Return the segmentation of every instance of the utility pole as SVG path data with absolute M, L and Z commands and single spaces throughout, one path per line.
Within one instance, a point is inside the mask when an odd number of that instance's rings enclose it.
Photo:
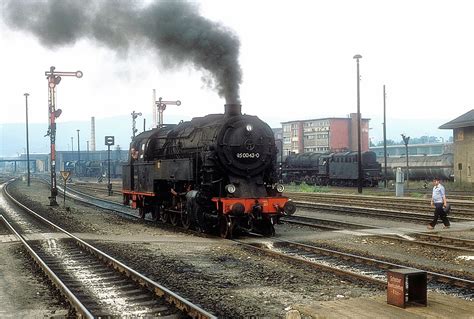
M 406 176 L 407 184 L 407 191 L 409 187 L 409 168 L 408 149 L 408 145 L 410 138 L 409 136 L 405 136 L 405 134 L 401 134 L 403 141 L 405 145 L 406 151 L 406 172 L 407 178 Z
M 50 135 L 50 145 L 51 143 L 50 152 L 51 186 L 51 194 L 49 197 L 50 202 L 50 206 L 58 206 L 56 199 L 57 194 L 56 167 L 56 124 L 56 120 L 60 115 L 62 111 L 59 109 L 56 110 L 56 86 L 61 82 L 61 76 L 74 76 L 80 79 L 83 75 L 82 71 L 70 72 L 63 72 L 55 71 L 55 67 L 51 66 L 49 71 L 45 71 L 45 75 L 48 81 L 48 99 L 49 127 L 46 136 Z
M 384 148 L 384 188 L 387 188 L 388 181 L 387 180 L 387 154 L 386 135 L 386 96 L 385 85 L 383 85 L 383 116 L 384 120 L 383 124 L 383 128 Z
M 29 93 L 24 93 L 26 106 L 26 143 L 27 167 L 27 186 L 30 186 L 30 169 L 29 150 L 29 138 L 28 119 L 28 99 Z
M 358 147 L 358 193 L 361 194 L 362 192 L 362 168 L 361 147 L 361 125 L 360 102 L 360 84 L 359 63 L 359 59 L 363 58 L 362 57 L 361 55 L 356 55 L 352 58 L 356 59 L 357 65 L 357 125 Z
M 77 129 L 77 139 L 78 155 L 78 164 L 80 161 L 80 137 L 79 133 L 80 131 L 81 130 Z

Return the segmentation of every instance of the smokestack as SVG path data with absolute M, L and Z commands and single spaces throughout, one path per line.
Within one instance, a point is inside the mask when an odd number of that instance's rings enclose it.
M 152 96 L 152 111 L 153 117 L 152 128 L 156 128 L 157 126 L 157 115 L 156 98 L 156 91 L 157 90 L 153 89 Z
M 231 104 L 225 104 L 225 116 L 234 116 L 241 115 L 241 104 L 233 103 Z
M 92 152 L 96 151 L 95 136 L 95 117 L 91 117 L 91 129 L 90 144 L 90 148 Z

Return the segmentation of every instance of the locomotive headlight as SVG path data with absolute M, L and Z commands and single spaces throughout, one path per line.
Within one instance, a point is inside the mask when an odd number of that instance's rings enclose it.
M 235 185 L 231 184 L 229 184 L 225 186 L 225 190 L 230 194 L 231 194 L 235 193 L 236 189 Z
M 247 124 L 246 126 L 246 130 L 249 132 L 251 132 L 253 130 L 253 126 L 251 124 Z
M 277 192 L 282 193 L 284 192 L 285 188 L 283 184 L 277 184 L 276 187 Z

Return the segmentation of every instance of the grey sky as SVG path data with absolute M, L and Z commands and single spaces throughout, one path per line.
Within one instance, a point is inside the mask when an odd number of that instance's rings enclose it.
M 474 47 L 472 43 L 474 21 L 471 17 L 473 5 L 468 1 L 202 1 L 199 12 L 205 17 L 229 27 L 241 39 L 240 60 L 243 76 L 240 94 L 244 112 L 256 115 L 267 121 L 274 127 L 287 120 L 336 116 L 343 117 L 356 110 L 356 64 L 352 57 L 361 53 L 361 110 L 364 117 L 372 118 L 371 127 L 380 132 L 382 112 L 382 85 L 387 84 L 388 123 L 391 119 L 417 119 L 423 128 L 423 119 L 442 124 L 472 109 L 474 97 Z M 224 99 L 203 84 L 203 73 L 188 65 L 165 70 L 152 50 L 133 46 L 126 56 L 121 52 L 117 53 L 96 42 L 82 40 L 74 45 L 51 50 L 42 46 L 33 35 L 11 30 L 0 22 L 2 109 L 0 123 L 24 122 L 24 92 L 30 92 L 30 122 L 47 122 L 47 83 L 43 74 L 52 64 L 60 71 L 84 71 L 83 79 L 64 78 L 58 87 L 58 106 L 64 110 L 59 121 L 89 120 L 91 116 L 101 117 L 128 114 L 133 110 L 151 114 L 151 89 L 157 89 L 157 95 L 169 99 L 181 99 L 181 107 L 169 107 L 164 114 L 188 118 L 223 111 Z M 448 130 L 436 134 L 451 135 Z M 425 130 L 430 134 L 433 126 Z

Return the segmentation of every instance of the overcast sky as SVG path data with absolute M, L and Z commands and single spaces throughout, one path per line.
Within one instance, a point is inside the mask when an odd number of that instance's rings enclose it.
M 359 53 L 363 57 L 360 62 L 361 82 L 361 110 L 363 117 L 372 118 L 371 127 L 380 133 L 383 104 L 382 86 L 387 86 L 387 121 L 398 119 L 417 119 L 422 128 L 424 121 L 442 124 L 474 108 L 474 25 L 472 1 L 249 1 L 201 1 L 200 12 L 206 18 L 226 25 L 241 39 L 240 62 L 243 74 L 241 93 L 243 112 L 256 115 L 276 128 L 281 121 L 326 117 L 345 117 L 356 110 L 356 63 L 352 56 Z M 115 52 L 95 42 L 82 40 L 73 45 L 52 50 L 42 46 L 33 35 L 10 29 L 0 21 L 1 118 L 0 124 L 24 122 L 24 92 L 30 93 L 30 122 L 47 123 L 47 82 L 43 73 L 53 65 L 60 71 L 83 71 L 83 78 L 63 78 L 57 89 L 58 105 L 63 111 L 59 121 L 89 120 L 92 115 L 100 118 L 116 115 L 128 115 L 133 110 L 151 114 L 151 98 L 153 87 L 163 99 L 183 101 L 180 107 L 170 106 L 165 113 L 165 118 L 172 115 L 185 118 L 223 112 L 224 99 L 203 84 L 201 72 L 188 65 L 169 70 L 162 67 L 155 53 L 141 48 L 131 48 L 127 55 Z M 432 133 L 433 127 L 428 127 L 426 133 L 451 135 L 450 130 L 440 133 Z

